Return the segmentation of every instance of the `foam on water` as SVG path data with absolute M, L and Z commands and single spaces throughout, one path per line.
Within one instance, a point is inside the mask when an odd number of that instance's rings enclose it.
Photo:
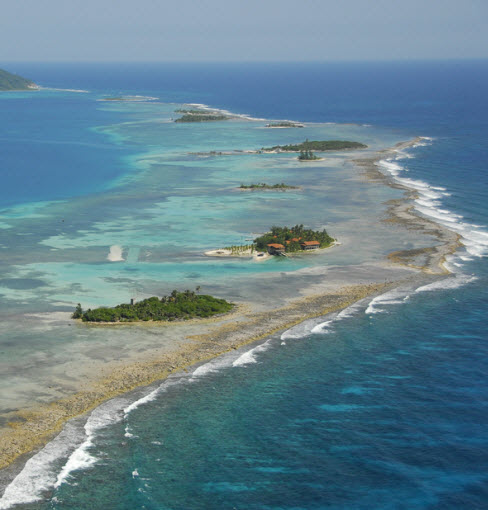
M 418 141 L 412 146 L 413 148 L 427 146 L 432 145 L 434 138 L 424 136 L 419 138 L 421 139 Z
M 15 505 L 31 503 L 42 499 L 42 493 L 52 488 L 56 482 L 58 469 L 57 464 L 61 458 L 66 457 L 72 453 L 72 452 L 82 440 L 80 429 L 72 423 L 68 423 L 57 437 L 49 443 L 39 452 L 28 460 L 22 470 L 6 488 L 3 495 L 0 499 L 0 509 L 3 510 L 10 508 Z
M 459 275 L 454 276 L 425 285 L 418 288 L 414 291 L 418 293 L 421 292 L 432 291 L 448 289 L 454 289 L 460 287 L 478 279 L 474 276 L 470 275 L 457 274 Z
M 229 367 L 233 364 L 229 356 L 225 356 L 225 355 L 202 365 L 195 369 L 191 375 L 190 381 L 193 382 L 209 374 L 217 372 L 223 368 Z
M 280 338 L 282 341 L 296 339 L 300 339 L 305 337 L 309 335 L 316 324 L 316 320 L 307 320 L 287 330 L 282 333 Z
M 95 464 L 98 459 L 90 453 L 90 449 L 94 444 L 95 437 L 101 429 L 118 422 L 122 419 L 121 411 L 127 400 L 119 398 L 107 402 L 101 405 L 92 412 L 82 430 L 73 423 L 68 423 L 59 435 L 39 452 L 27 461 L 23 469 L 7 487 L 0 501 L 0 510 L 8 509 L 15 505 L 31 503 L 42 499 L 44 492 L 58 487 L 69 480 L 71 473 L 78 470 L 87 468 Z M 67 456 L 67 462 L 59 469 L 60 461 Z
M 318 324 L 312 328 L 311 333 L 315 334 L 320 333 L 326 333 L 328 332 L 331 325 L 332 323 L 333 325 L 334 319 L 327 321 Z
M 359 309 L 363 306 L 363 300 L 362 300 L 349 306 L 337 313 L 332 313 L 327 316 L 328 317 L 325 322 L 323 318 L 307 320 L 285 331 L 281 336 L 281 340 L 283 341 L 290 339 L 299 339 L 304 338 L 312 334 L 326 334 L 330 332 L 333 323 L 351 317 L 356 314 Z
M 266 342 L 248 351 L 243 354 L 232 363 L 233 367 L 243 366 L 248 364 L 257 363 L 256 354 L 266 351 L 270 346 L 270 340 L 267 340 Z
M 174 386 L 188 381 L 190 376 L 186 374 L 177 373 L 169 376 L 155 389 L 151 391 L 142 397 L 133 402 L 129 405 L 123 409 L 124 419 L 127 419 L 128 415 L 139 407 L 153 401 L 162 393 Z M 126 433 L 128 430 L 126 427 Z
M 310 333 L 315 334 L 319 333 L 323 334 L 329 332 L 331 327 L 335 322 L 343 320 L 351 317 L 357 313 L 359 309 L 363 306 L 363 300 L 362 300 L 347 307 L 335 315 L 332 316 L 333 318 L 315 325 L 310 331 Z
M 157 396 L 160 391 L 161 386 L 160 386 L 143 397 L 139 399 L 132 403 L 123 410 L 125 417 L 140 406 L 152 401 L 156 399 Z
M 417 191 L 419 197 L 414 200 L 414 207 L 420 213 L 431 218 L 435 221 L 460 234 L 462 243 L 469 254 L 475 257 L 483 257 L 488 255 L 488 232 L 483 231 L 479 225 L 470 224 L 463 221 L 463 216 L 442 207 L 441 199 L 446 196 L 451 196 L 444 187 L 432 186 L 425 182 L 420 180 L 416 180 L 400 176 L 406 169 L 398 163 L 399 160 L 404 159 L 409 156 L 405 149 L 396 151 L 396 156 L 388 159 L 379 161 L 377 165 L 388 172 L 394 179 L 395 181 L 408 188 Z M 434 139 L 423 137 L 421 141 L 413 145 L 413 148 L 421 146 L 430 145 Z M 455 267 L 460 267 L 458 262 Z M 461 257 L 457 257 L 463 260 L 467 260 Z
M 54 487 L 56 488 L 68 480 L 72 472 L 90 467 L 96 463 L 98 459 L 89 452 L 94 443 L 95 438 L 100 431 L 106 427 L 121 421 L 123 416 L 121 412 L 126 399 L 114 399 L 103 404 L 93 411 L 84 426 L 85 434 L 85 440 L 71 455 L 68 460 L 59 473 Z
M 131 438 L 136 437 L 130 432 L 130 428 L 128 425 L 125 427 L 125 431 L 124 436 L 130 439 Z
M 388 311 L 383 308 L 386 305 L 403 304 L 409 297 L 408 290 L 394 289 L 376 297 L 371 300 L 368 305 L 364 313 L 368 315 L 379 313 Z

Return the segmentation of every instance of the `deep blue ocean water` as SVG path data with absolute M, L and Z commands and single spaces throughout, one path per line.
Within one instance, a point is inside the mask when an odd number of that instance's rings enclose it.
M 212 509 L 488 509 L 488 358 L 486 323 L 488 309 L 486 243 L 484 238 L 471 240 L 471 254 L 455 260 L 462 285 L 441 285 L 420 293 L 409 289 L 372 311 L 365 302 L 319 334 L 274 335 L 264 346 L 204 365 L 193 375 L 182 374 L 169 380 L 136 407 L 127 408 L 146 393 L 129 396 L 117 404 L 127 411 L 103 422 L 104 410 L 86 425 L 90 440 L 78 457 L 78 468 L 65 479 L 62 470 L 57 489 L 46 488 L 45 499 L 18 508 Z M 155 95 L 165 101 L 202 103 L 258 117 L 290 119 L 313 122 L 366 123 L 409 136 L 433 137 L 432 143 L 416 149 L 414 158 L 402 161 L 410 178 L 446 189 L 442 207 L 460 216 L 458 223 L 488 226 L 487 152 L 488 148 L 488 61 L 402 63 L 170 65 L 155 64 L 65 65 L 18 64 L 11 70 L 30 77 L 43 86 L 82 89 L 103 93 Z M 28 176 L 7 174 L 0 195 L 3 206 L 33 200 L 50 200 L 105 190 L 111 180 L 124 173 L 120 158 L 131 155 L 131 147 L 121 146 L 119 152 L 100 146 L 100 139 L 86 130 L 84 140 L 70 138 L 69 117 L 86 115 L 87 127 L 115 121 L 118 112 L 98 110 L 89 102 L 66 100 L 66 126 L 37 126 L 22 107 L 26 137 L 40 139 L 38 160 L 53 162 L 35 186 L 24 185 Z M 91 158 L 106 158 L 103 173 L 59 183 L 63 166 L 74 159 L 84 168 Z M 21 153 L 10 142 L 5 120 L 17 112 L 1 110 L 0 141 L 7 162 Z M 49 147 L 50 132 L 57 141 L 66 128 L 66 147 Z M 82 144 L 93 144 L 93 151 L 77 150 Z M 48 112 L 55 97 L 44 101 Z

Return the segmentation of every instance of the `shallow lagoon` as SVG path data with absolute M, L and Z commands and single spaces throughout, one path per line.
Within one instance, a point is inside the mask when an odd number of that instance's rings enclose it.
M 146 351 L 172 349 L 179 340 L 165 329 L 104 330 L 72 324 L 68 317 L 78 301 L 84 308 L 114 304 L 198 286 L 204 291 L 262 310 L 301 296 L 305 290 L 323 282 L 368 282 L 388 278 L 388 273 L 381 276 L 375 265 L 393 250 L 424 247 L 430 239 L 383 222 L 387 200 L 401 197 L 403 192 L 367 180 L 351 160 L 397 144 L 403 137 L 371 126 L 310 123 L 299 129 L 268 129 L 265 120 L 238 118 L 223 122 L 179 124 L 173 122 L 178 104 L 97 101 L 97 94 L 71 94 L 72 107 L 87 110 L 95 123 L 89 127 L 87 118 L 72 125 L 71 142 L 79 132 L 80 139 L 95 137 L 115 171 L 95 178 L 92 184 L 61 200 L 46 190 L 44 200 L 6 206 L 0 213 L 0 244 L 3 248 L 0 284 L 3 333 L 0 343 L 2 349 L 0 415 L 5 423 L 17 409 L 51 401 L 77 390 L 87 376 L 94 377 L 107 364 L 134 360 Z M 255 262 L 248 258 L 214 258 L 203 256 L 206 250 L 247 243 L 273 225 L 294 225 L 299 223 L 314 229 L 325 228 L 341 244 L 320 252 Z M 195 154 L 213 151 L 241 151 L 306 140 L 345 139 L 367 143 L 368 150 L 325 153 L 323 161 L 300 163 L 294 154 Z M 240 192 L 239 184 L 254 182 L 281 183 L 300 186 L 300 190 Z M 107 259 L 111 246 L 121 247 L 123 261 L 112 262 Z M 39 97 L 32 96 L 33 105 L 46 94 L 52 106 L 57 96 L 52 92 L 41 91 Z M 180 334 L 197 334 L 200 326 L 187 326 Z M 54 108 L 50 115 L 63 117 L 64 113 Z M 108 118 L 117 122 L 95 125 Z M 85 177 L 97 176 L 92 167 Z

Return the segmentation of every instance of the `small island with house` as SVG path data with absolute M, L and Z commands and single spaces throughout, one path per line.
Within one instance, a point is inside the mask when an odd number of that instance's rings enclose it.
M 293 227 L 283 227 L 273 226 L 270 231 L 256 238 L 251 245 L 233 246 L 205 252 L 205 256 L 220 257 L 251 257 L 255 260 L 264 260 L 270 256 L 287 256 L 287 254 L 313 251 L 326 248 L 339 243 L 327 233 L 325 229 L 318 231 L 307 229 L 302 225 L 297 225 Z
M 195 318 L 206 318 L 227 313 L 235 307 L 234 303 L 208 295 L 199 295 L 194 291 L 187 290 L 182 293 L 174 289 L 169 296 L 153 297 L 136 302 L 120 304 L 114 307 L 101 307 L 84 311 L 79 303 L 71 317 L 75 319 L 80 319 L 84 322 L 109 323 L 116 323 L 150 321 L 166 321 L 187 320 Z
M 309 229 L 305 229 L 303 225 L 297 225 L 293 227 L 283 227 L 273 226 L 269 232 L 255 239 L 254 244 L 257 250 L 265 251 L 271 255 L 283 255 L 286 253 L 290 253 L 313 250 L 330 247 L 336 240 L 330 236 L 324 228 L 322 231 L 316 231 Z

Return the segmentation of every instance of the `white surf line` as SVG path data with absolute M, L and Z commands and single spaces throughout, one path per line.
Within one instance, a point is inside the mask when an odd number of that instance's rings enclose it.
M 418 193 L 418 197 L 414 201 L 414 206 L 417 211 L 460 235 L 461 241 L 469 255 L 476 257 L 483 257 L 488 255 L 488 232 L 482 230 L 479 225 L 470 224 L 463 221 L 463 216 L 444 208 L 441 201 L 443 197 L 451 195 L 445 188 L 440 186 L 432 186 L 426 182 L 400 176 L 406 169 L 397 162 L 401 159 L 415 157 L 407 153 L 408 148 L 396 150 L 398 156 L 379 161 L 375 164 L 388 172 L 396 182 Z M 422 141 L 415 144 L 411 148 L 429 145 L 433 142 L 433 138 L 422 137 Z M 462 265 L 462 261 L 470 260 L 463 256 L 457 256 L 461 260 L 457 263 Z
M 368 298 L 363 298 L 338 312 L 332 312 L 326 315 L 326 321 L 322 318 L 315 318 L 306 320 L 287 330 L 282 333 L 281 338 L 282 342 L 293 339 L 300 339 L 305 338 L 313 334 L 326 334 L 331 332 L 334 323 L 348 318 L 354 316 L 358 311 L 366 306 L 365 303 Z
M 92 454 L 90 450 L 94 445 L 95 438 L 100 431 L 110 425 L 120 422 L 123 417 L 122 412 L 123 406 L 127 400 L 123 399 L 114 399 L 99 405 L 90 415 L 84 426 L 85 434 L 85 440 L 81 444 L 70 456 L 58 475 L 53 488 L 57 488 L 69 479 L 74 471 L 83 470 L 93 466 L 99 459 Z
M 265 342 L 247 351 L 238 357 L 232 364 L 233 367 L 239 367 L 251 364 L 257 363 L 256 355 L 267 350 L 271 347 L 271 338 Z
M 43 492 L 52 489 L 57 479 L 56 463 L 64 457 L 68 457 L 82 440 L 79 434 L 79 430 L 73 424 L 68 422 L 59 435 L 36 454 L 27 461 L 22 470 L 6 488 L 3 495 L 0 499 L 0 509 L 5 510 L 19 504 L 28 504 L 42 499 Z
M 82 93 L 90 93 L 90 91 L 82 89 L 67 89 L 63 88 L 45 87 L 39 86 L 39 90 L 58 91 L 63 92 Z
M 315 334 L 320 333 L 328 333 L 335 322 L 343 320 L 353 316 L 358 312 L 358 310 L 364 306 L 364 299 L 363 299 L 347 307 L 336 314 L 333 318 L 326 321 L 318 324 L 311 329 L 311 333 Z
M 415 290 L 416 293 L 419 293 L 429 291 L 443 290 L 459 288 L 460 287 L 477 280 L 476 276 L 460 274 L 453 278 L 446 278 L 420 287 Z
M 397 288 L 399 289 L 394 289 L 378 296 L 372 299 L 369 303 L 365 311 L 365 314 L 369 315 L 386 312 L 388 311 L 381 307 L 387 305 L 391 305 L 402 304 L 409 299 L 412 289 L 405 289 Z
M 126 402 L 125 398 L 116 398 L 102 404 L 91 413 L 83 428 L 84 434 L 80 434 L 80 428 L 75 426 L 72 422 L 68 422 L 60 433 L 40 451 L 28 460 L 22 470 L 6 488 L 0 500 L 0 510 L 6 510 L 15 505 L 32 503 L 41 500 L 45 491 L 55 489 L 68 480 L 74 471 L 86 469 L 94 464 L 99 460 L 88 451 L 93 446 L 95 437 L 100 430 L 112 424 L 119 422 L 122 418 L 122 408 Z M 67 462 L 60 468 L 59 464 L 62 459 L 67 457 Z
M 202 110 L 202 112 L 206 111 L 210 111 L 233 117 L 241 118 L 246 120 L 255 121 L 270 121 L 270 119 L 261 118 L 253 117 L 247 114 L 243 114 L 235 113 L 225 109 L 219 108 L 214 108 L 202 103 L 184 103 L 183 107 L 184 106 L 188 106 L 197 108 Z
M 128 103 L 132 102 L 137 103 L 150 102 L 159 101 L 159 97 L 146 96 L 140 95 L 122 95 L 114 98 L 109 97 L 105 98 L 101 98 L 97 99 L 97 101 L 109 103 L 122 103 L 126 102 Z

